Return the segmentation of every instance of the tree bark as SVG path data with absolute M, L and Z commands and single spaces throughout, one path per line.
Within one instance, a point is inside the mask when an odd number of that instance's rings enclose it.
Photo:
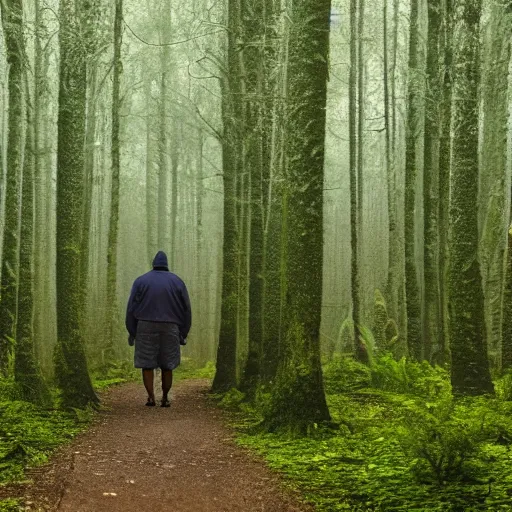
M 24 67 L 26 63 L 24 38 L 23 33 L 23 5 L 21 0 L 7 0 L 1 3 L 2 20 L 9 70 L 8 84 L 9 94 L 9 107 L 7 153 L 7 167 L 5 201 L 5 213 L 1 281 L 0 320 L 0 375 L 7 376 L 10 371 L 11 359 L 15 349 L 15 344 L 17 312 L 17 301 L 19 270 L 19 225 L 21 205 L 21 182 L 22 178 L 24 129 L 25 123 Z
M 416 258 L 416 206 L 417 202 L 416 193 L 417 167 L 417 144 L 420 131 L 420 92 L 421 73 L 419 67 L 419 27 L 418 0 L 411 0 L 409 51 L 409 83 L 406 143 L 405 212 L 405 277 L 407 320 L 407 341 L 410 357 L 418 362 L 423 356 L 423 345 L 421 315 L 421 299 Z
M 424 174 L 423 178 L 424 208 L 424 267 L 425 301 L 424 324 L 423 330 L 424 338 L 424 358 L 429 361 L 433 353 L 437 353 L 444 344 L 442 337 L 444 333 L 439 329 L 441 312 L 440 307 L 439 239 L 439 152 L 441 129 L 440 125 L 441 113 L 441 104 L 439 100 L 442 90 L 442 79 L 439 53 L 442 16 L 442 8 L 440 0 L 428 0 L 428 32 L 427 49 L 426 100 L 424 134 Z
M 500 345 L 503 328 L 509 320 L 503 314 L 504 284 L 507 278 L 504 265 L 507 245 L 507 227 L 510 219 L 507 211 L 508 191 L 508 175 L 507 171 L 508 159 L 509 87 L 510 41 L 512 34 L 512 15 L 508 12 L 512 7 L 510 1 L 508 7 L 501 4 L 493 3 L 484 41 L 484 74 L 482 78 L 482 109 L 484 113 L 481 150 L 481 169 L 479 193 L 480 199 L 479 209 L 481 218 L 480 257 L 483 281 L 487 332 L 489 353 L 495 369 L 499 366 Z M 503 338 L 503 344 L 510 343 Z
M 112 169 L 110 216 L 107 257 L 107 345 L 105 357 L 105 362 L 110 365 L 114 360 L 115 353 L 114 336 L 118 318 L 117 285 L 117 258 L 119 223 L 119 203 L 121 151 L 120 130 L 120 111 L 121 107 L 120 86 L 122 71 L 122 59 L 121 54 L 123 34 L 123 0 L 116 0 L 114 31 L 114 57 L 112 103 L 112 145 L 111 149 Z
M 478 251 L 478 202 L 479 160 L 478 156 L 479 136 L 480 50 L 480 24 L 482 5 L 480 0 L 465 0 L 461 3 L 457 21 L 457 48 L 454 69 L 454 96 L 457 100 L 453 107 L 453 138 L 450 204 L 450 256 L 449 273 L 450 301 L 449 328 L 452 359 L 451 378 L 454 393 L 474 395 L 486 393 L 493 393 L 494 389 L 489 370 L 484 312 L 484 301 Z
M 261 373 L 264 312 L 264 285 L 265 219 L 264 190 L 269 178 L 266 174 L 270 165 L 269 144 L 265 128 L 270 120 L 268 108 L 267 94 L 272 93 L 268 88 L 268 80 L 264 71 L 271 68 L 272 64 L 269 60 L 267 33 L 268 28 L 273 21 L 273 1 L 266 0 L 265 2 L 253 2 L 249 4 L 243 17 L 245 37 L 247 46 L 245 58 L 248 75 L 247 84 L 246 131 L 249 145 L 247 162 L 251 179 L 250 214 L 249 323 L 249 344 L 248 355 L 240 388 L 251 396 L 255 393 Z
M 393 110 L 394 106 L 394 62 L 391 70 L 389 63 L 389 48 L 388 0 L 383 0 L 383 47 L 384 57 L 383 61 L 384 73 L 383 79 L 384 91 L 385 155 L 387 182 L 388 210 L 388 274 L 386 288 L 388 310 L 392 318 L 398 320 L 398 293 L 400 273 L 400 254 L 397 212 L 395 154 L 393 144 L 394 114 Z
M 224 128 L 222 144 L 223 161 L 224 211 L 223 270 L 222 279 L 221 320 L 216 366 L 216 372 L 212 386 L 212 392 L 224 392 L 237 386 L 237 327 L 238 305 L 238 270 L 239 236 L 237 226 L 236 182 L 239 171 L 239 138 L 237 122 L 240 118 L 240 64 L 237 52 L 237 40 L 239 33 L 240 0 L 229 0 L 228 8 L 227 74 L 222 77 L 222 115 Z
M 59 37 L 61 54 L 60 61 L 57 173 L 57 322 L 58 343 L 56 358 L 56 379 L 62 394 L 63 403 L 67 407 L 82 407 L 98 402 L 88 371 L 80 319 L 82 312 L 80 283 L 81 230 L 83 219 L 83 189 L 86 89 L 86 56 L 80 36 L 80 20 L 87 17 L 89 7 L 81 0 L 62 0 L 60 6 L 60 26 Z
M 294 3 L 291 15 L 288 70 L 289 80 L 287 115 L 287 129 L 294 135 L 288 139 L 286 149 L 287 169 L 283 221 L 287 227 L 285 231 L 285 273 L 286 283 L 284 309 L 285 332 L 281 342 L 278 375 L 272 398 L 273 402 L 266 419 L 269 429 L 283 428 L 306 432 L 313 424 L 330 420 L 324 392 L 320 356 L 320 343 L 319 336 L 322 298 L 324 157 L 329 41 L 329 29 L 331 9 L 330 0 L 301 0 Z
M 34 342 L 34 285 L 33 281 L 34 271 L 34 191 L 35 153 L 34 140 L 35 130 L 33 112 L 29 100 L 28 83 L 26 87 L 27 107 L 27 126 L 23 172 L 21 224 L 20 237 L 20 261 L 17 328 L 16 333 L 16 352 L 14 368 L 14 376 L 20 390 L 23 400 L 42 405 L 51 403 L 49 391 L 42 377 L 41 370 L 36 357 Z
M 359 139 L 362 135 L 362 112 L 360 108 L 358 113 L 358 94 L 362 92 L 361 81 L 358 76 L 361 69 L 358 59 L 362 57 L 361 45 L 358 45 L 359 33 L 362 23 L 358 23 L 358 19 L 362 14 L 359 9 L 359 0 L 351 0 L 350 7 L 350 61 L 349 84 L 349 150 L 350 184 L 351 264 L 351 279 L 352 317 L 354 325 L 354 338 L 356 359 L 365 363 L 369 363 L 368 349 L 364 344 L 361 338 L 360 299 L 360 277 L 359 273 L 360 237 L 362 214 L 361 202 L 363 198 L 362 187 L 362 169 L 360 163 L 362 156 L 362 143 Z

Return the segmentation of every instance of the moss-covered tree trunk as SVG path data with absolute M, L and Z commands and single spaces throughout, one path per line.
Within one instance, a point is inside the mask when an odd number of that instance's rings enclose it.
M 349 84 L 349 145 L 350 191 L 351 259 L 351 282 L 352 316 L 354 327 L 355 354 L 357 359 L 362 362 L 368 363 L 368 349 L 362 342 L 360 329 L 361 325 L 360 312 L 360 281 L 359 268 L 360 246 L 360 234 L 362 222 L 362 201 L 363 197 L 362 182 L 362 151 L 363 141 L 359 140 L 363 132 L 362 108 L 358 111 L 358 96 L 362 91 L 362 81 L 359 77 L 360 70 L 359 60 L 362 56 L 362 48 L 358 41 L 358 34 L 363 25 L 362 22 L 357 23 L 362 14 L 359 8 L 360 4 L 358 0 L 351 0 L 350 7 L 350 61 Z
M 239 166 L 239 143 L 238 122 L 240 118 L 241 91 L 239 82 L 240 78 L 240 64 L 237 46 L 237 40 L 239 33 L 240 0 L 229 0 L 228 7 L 227 75 L 222 79 L 222 115 L 224 128 L 222 144 L 223 160 L 224 207 L 223 269 L 222 280 L 221 317 L 219 340 L 217 351 L 216 372 L 212 386 L 212 392 L 223 392 L 237 386 L 237 328 L 238 306 L 238 276 L 239 236 L 237 226 L 236 182 Z
M 107 256 L 107 348 L 104 361 L 108 364 L 113 362 L 115 354 L 114 332 L 118 322 L 117 281 L 117 258 L 119 223 L 120 183 L 121 146 L 120 139 L 120 113 L 121 105 L 120 88 L 122 69 L 121 48 L 122 50 L 123 28 L 122 22 L 123 16 L 123 0 L 116 0 L 114 31 L 114 49 L 112 103 L 112 130 L 111 165 L 112 179 L 111 186 L 110 219 Z
M 416 208 L 417 160 L 418 139 L 421 132 L 420 127 L 420 95 L 422 75 L 419 65 L 419 11 L 418 0 L 411 0 L 409 48 L 409 83 L 406 140 L 405 191 L 405 284 L 407 319 L 407 343 L 410 357 L 416 360 L 421 360 L 423 353 L 423 344 L 421 314 L 421 299 L 416 254 Z
M 324 392 L 320 356 L 320 342 L 319 337 L 322 297 L 323 239 L 323 203 L 324 159 L 330 18 L 331 8 L 330 0 L 301 0 L 293 3 L 289 36 L 287 128 L 290 133 L 286 148 L 287 169 L 285 199 L 283 213 L 286 226 L 284 243 L 286 247 L 285 258 L 286 289 L 284 307 L 284 333 L 281 345 L 277 379 L 272 395 L 272 407 L 266 420 L 270 429 L 282 427 L 303 431 L 314 424 L 330 419 Z
M 272 132 L 272 120 L 269 114 L 271 106 L 267 96 L 272 93 L 271 79 L 266 76 L 266 71 L 272 69 L 273 63 L 269 60 L 273 55 L 271 49 L 272 43 L 267 32 L 275 21 L 273 17 L 273 0 L 251 2 L 247 5 L 242 19 L 247 48 L 245 55 L 246 68 L 248 72 L 247 80 L 246 133 L 248 140 L 248 156 L 247 163 L 251 177 L 250 218 L 250 233 L 249 304 L 249 340 L 248 355 L 241 383 L 241 389 L 250 395 L 254 395 L 261 373 L 264 324 L 265 226 L 265 199 L 268 195 L 270 172 L 270 139 L 268 134 Z
M 5 212 L 0 299 L 0 372 L 4 377 L 9 373 L 10 359 L 13 353 L 16 328 L 18 279 L 19 267 L 19 226 L 21 202 L 21 181 L 22 177 L 25 103 L 24 92 L 24 78 L 25 54 L 23 30 L 23 5 L 21 0 L 7 0 L 1 3 L 2 23 L 5 40 L 7 62 L 9 66 L 8 88 L 9 92 L 9 107 L 7 149 L 7 171 L 5 189 Z
M 439 227 L 439 158 L 441 106 L 440 98 L 442 84 L 441 79 L 440 52 L 439 54 L 442 17 L 442 8 L 440 0 L 428 0 L 428 26 L 425 113 L 424 138 L 424 166 L 423 183 L 424 205 L 424 272 L 425 306 L 423 327 L 424 343 L 424 359 L 430 360 L 432 353 L 436 353 L 444 344 L 442 339 L 443 331 L 439 330 L 440 318 Z
M 503 307 L 503 325 L 502 358 L 502 370 L 508 370 L 512 368 L 512 225 L 511 225 L 508 232 L 508 250 L 506 264 L 506 274 Z
M 270 26 L 283 35 L 281 39 L 274 38 L 273 48 L 267 50 L 267 66 L 274 66 L 276 70 L 275 79 L 271 80 L 267 72 L 267 81 L 268 92 L 266 96 L 268 104 L 266 125 L 273 128 L 267 132 L 269 136 L 268 169 L 264 176 L 263 193 L 264 213 L 263 260 L 264 273 L 263 294 L 263 318 L 261 374 L 262 383 L 271 385 L 277 374 L 282 332 L 282 301 L 283 281 L 281 277 L 282 231 L 282 215 L 283 181 L 285 162 L 284 156 L 287 138 L 284 111 L 288 89 L 288 32 L 289 20 L 286 9 L 286 5 L 274 0 L 268 8 L 268 14 L 272 10 L 276 19 Z M 271 38 L 269 23 L 267 29 Z M 283 12 L 278 10 L 282 6 Z
M 492 5 L 490 18 L 484 38 L 484 71 L 482 87 L 483 111 L 485 115 L 483 119 L 480 186 L 479 190 L 480 202 L 479 207 L 481 236 L 480 257 L 484 287 L 486 321 L 489 353 L 495 366 L 499 366 L 499 354 L 504 322 L 503 313 L 503 285 L 506 279 L 504 262 L 507 244 L 507 228 L 509 220 L 507 209 L 508 183 L 508 129 L 510 100 L 509 89 L 510 43 L 512 32 L 512 17 L 509 12 L 512 3 L 507 7 L 496 2 Z
M 21 224 L 20 237 L 20 260 L 17 327 L 16 334 L 16 353 L 14 369 L 14 375 L 23 399 L 38 404 L 48 404 L 50 400 L 48 389 L 45 384 L 42 375 L 36 356 L 34 341 L 34 212 L 34 189 L 35 154 L 34 137 L 35 133 L 34 118 L 31 105 L 27 102 L 27 125 L 23 171 Z M 27 86 L 27 100 L 29 95 Z
M 502 368 L 506 370 L 512 368 L 512 224 L 508 228 L 506 265 L 504 275 L 504 289 L 502 315 Z M 500 67 L 502 70 L 506 62 L 510 62 L 512 47 L 511 37 L 512 21 L 512 1 L 508 1 L 503 13 L 504 15 L 500 22 L 501 36 L 501 52 Z M 500 76 L 496 73 L 495 78 L 500 84 L 499 119 L 500 121 L 498 129 L 501 136 L 498 139 L 501 144 L 506 141 L 507 127 L 506 89 L 502 89 L 508 75 Z M 499 161 L 503 163 L 503 158 L 506 154 L 502 154 L 503 147 L 501 146 L 500 150 Z M 512 206 L 511 208 L 509 222 L 512 222 Z M 495 8 L 501 10 L 502 6 L 495 6 Z M 502 138 L 505 133 L 505 140 Z
M 449 337 L 447 321 L 448 315 L 448 303 L 449 295 L 447 283 L 447 278 L 449 255 L 448 241 L 449 223 L 449 203 L 450 185 L 451 151 L 452 102 L 453 86 L 453 0 L 445 0 L 442 12 L 442 22 L 440 52 L 443 65 L 442 70 L 440 121 L 439 170 L 439 289 L 440 310 L 438 332 L 440 333 L 438 350 L 432 354 L 431 361 L 443 365 L 449 358 Z
M 388 248 L 388 273 L 386 287 L 386 293 L 389 311 L 394 320 L 398 319 L 398 293 L 400 284 L 400 241 L 398 229 L 395 153 L 393 145 L 393 120 L 394 116 L 393 109 L 395 100 L 393 96 L 394 92 L 394 70 L 395 64 L 393 59 L 390 69 L 389 50 L 389 31 L 388 0 L 384 0 L 383 5 L 383 58 L 384 114 L 385 148 L 385 155 L 387 182 L 388 212 L 388 229 L 389 233 Z
M 60 6 L 60 70 L 59 93 L 57 173 L 57 323 L 58 343 L 56 351 L 56 379 L 62 393 L 63 403 L 68 407 L 80 407 L 97 403 L 98 399 L 93 389 L 86 361 L 80 318 L 82 311 L 80 283 L 81 230 L 83 215 L 83 188 L 86 92 L 86 54 L 80 36 L 80 22 L 87 18 L 89 5 L 83 0 L 62 0 Z
M 459 6 L 456 19 L 457 31 L 454 71 L 454 97 L 458 100 L 453 103 L 453 136 L 450 205 L 449 324 L 450 345 L 452 358 L 451 371 L 452 386 L 455 393 L 475 395 L 494 392 L 489 369 L 484 312 L 484 301 L 478 251 L 478 193 L 479 171 L 479 99 L 481 74 L 480 67 L 480 22 L 482 6 L 481 0 L 464 0 Z

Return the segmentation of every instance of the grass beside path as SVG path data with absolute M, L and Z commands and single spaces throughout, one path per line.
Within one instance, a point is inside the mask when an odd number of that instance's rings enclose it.
M 283 475 L 290 486 L 299 491 L 318 511 L 331 512 L 344 511 L 437 512 L 512 511 L 512 401 L 512 377 L 507 376 L 497 381 L 498 398 L 487 397 L 452 399 L 447 371 L 427 365 L 398 361 L 386 356 L 374 362 L 371 369 L 347 359 L 334 361 L 325 367 L 325 378 L 328 400 L 333 419 L 340 425 L 338 431 L 317 426 L 308 437 L 295 437 L 282 433 L 266 433 L 257 428 L 269 397 L 262 392 L 256 406 L 245 403 L 241 393 L 232 390 L 219 403 L 232 411 L 239 443 L 261 454 L 271 468 Z
M 25 476 L 25 470 L 44 464 L 55 449 L 69 442 L 88 427 L 94 415 L 94 411 L 77 409 L 66 411 L 57 408 L 45 409 L 16 399 L 16 391 L 12 382 L 0 381 L 0 438 L 0 487 L 14 483 L 23 483 Z M 93 381 L 96 391 L 101 392 L 112 386 L 140 379 L 140 371 L 126 366 L 111 369 L 106 376 L 93 375 Z M 203 368 L 196 368 L 190 360 L 184 359 L 182 366 L 175 373 L 175 381 L 193 378 L 213 378 L 214 367 L 210 364 Z M 0 501 L 0 512 L 8 512 L 18 509 L 18 500 L 7 498 Z M 56 395 L 55 402 L 59 403 Z

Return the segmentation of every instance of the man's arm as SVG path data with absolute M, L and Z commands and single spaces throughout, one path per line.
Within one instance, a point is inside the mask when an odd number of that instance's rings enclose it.
M 186 339 L 191 328 L 192 314 L 190 300 L 187 289 L 184 282 L 181 290 L 181 294 L 183 309 L 184 313 L 183 324 L 180 329 L 181 334 L 185 340 Z
M 130 337 L 135 338 L 137 329 L 137 324 L 138 322 L 133 313 L 134 305 L 134 301 L 136 293 L 136 281 L 132 287 L 132 288 L 129 300 L 127 305 L 126 316 L 125 322 L 126 328 L 130 335 Z

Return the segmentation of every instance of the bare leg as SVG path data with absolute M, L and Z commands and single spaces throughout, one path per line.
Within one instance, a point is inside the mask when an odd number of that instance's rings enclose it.
M 167 401 L 169 392 L 172 386 L 173 380 L 173 374 L 172 370 L 162 370 L 162 390 L 163 394 L 162 401 Z
M 143 376 L 143 382 L 148 394 L 148 401 L 155 402 L 154 387 L 154 370 L 152 369 L 144 369 L 142 370 Z

